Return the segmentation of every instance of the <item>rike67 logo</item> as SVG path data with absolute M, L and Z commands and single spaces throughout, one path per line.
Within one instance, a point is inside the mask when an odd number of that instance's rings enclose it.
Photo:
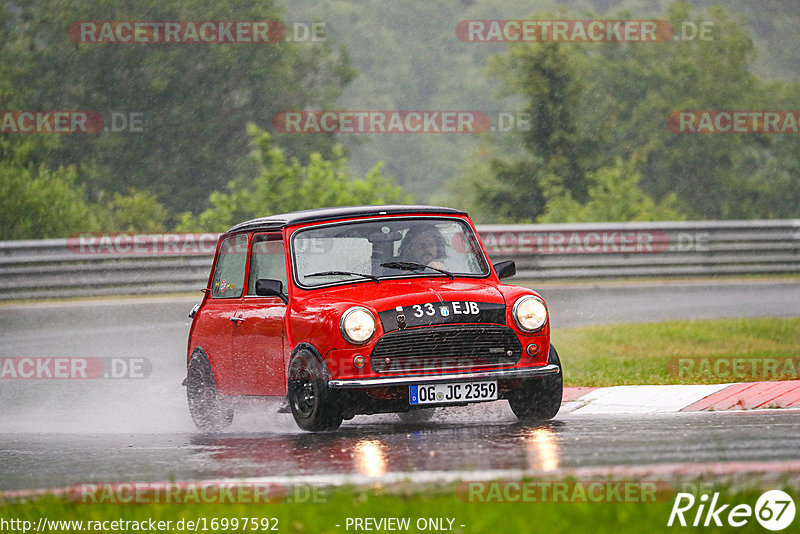
M 710 499 L 708 494 L 702 494 L 698 499 L 692 493 L 678 493 L 670 514 L 667 526 L 679 525 L 696 527 L 721 526 L 740 527 L 745 525 L 754 517 L 762 527 L 771 531 L 780 531 L 786 529 L 793 522 L 796 512 L 795 504 L 791 496 L 781 490 L 770 490 L 762 494 L 753 507 L 747 504 L 723 504 L 720 500 L 720 494 L 716 491 Z

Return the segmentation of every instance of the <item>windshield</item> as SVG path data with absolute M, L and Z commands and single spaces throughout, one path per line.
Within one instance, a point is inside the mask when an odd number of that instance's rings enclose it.
M 470 226 L 461 219 L 421 217 L 417 218 L 390 218 L 378 220 L 355 221 L 347 223 L 313 227 L 295 232 L 292 241 L 292 250 L 296 279 L 299 285 L 309 287 L 367 279 L 410 276 L 485 276 L 489 274 L 489 268 Z

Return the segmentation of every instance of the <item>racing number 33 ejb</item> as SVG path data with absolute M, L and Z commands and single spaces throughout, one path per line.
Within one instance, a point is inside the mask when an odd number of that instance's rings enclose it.
M 221 430 L 232 423 L 237 397 L 285 397 L 300 428 L 310 431 L 334 430 L 357 414 L 396 413 L 403 419 L 424 420 L 436 407 L 506 399 L 519 419 L 550 420 L 559 410 L 562 394 L 562 373 L 558 354 L 550 342 L 548 311 L 543 299 L 531 289 L 500 283 L 516 273 L 513 260 L 491 264 L 468 215 L 455 209 L 425 206 L 366 206 L 310 210 L 270 216 L 235 225 L 220 237 L 204 298 L 195 308 L 188 342 L 186 387 L 189 410 L 196 425 L 203 430 Z

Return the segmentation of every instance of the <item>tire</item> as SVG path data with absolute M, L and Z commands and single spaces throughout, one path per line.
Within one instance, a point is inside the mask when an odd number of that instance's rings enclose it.
M 428 422 L 433 418 L 436 410 L 435 408 L 428 408 L 424 409 L 416 409 L 405 412 L 399 412 L 396 414 L 403 424 L 416 424 Z
M 516 389 L 510 392 L 508 396 L 509 405 L 516 416 L 521 420 L 528 422 L 549 420 L 556 416 L 560 408 L 563 391 L 563 370 L 557 374 L 546 376 L 542 378 L 527 379 Z M 548 357 L 548 364 L 556 364 L 561 368 L 560 359 L 554 346 L 550 344 L 550 349 Z
M 186 390 L 188 407 L 194 423 L 199 429 L 209 431 L 219 431 L 230 426 L 234 417 L 234 410 L 218 391 L 215 382 L 212 370 L 204 354 L 197 351 L 191 358 L 187 370 Z
M 301 429 L 314 432 L 336 430 L 342 423 L 343 419 L 342 412 L 335 393 L 329 390 L 320 360 L 309 351 L 301 350 L 292 360 L 289 366 L 288 395 L 289 404 L 296 423 Z

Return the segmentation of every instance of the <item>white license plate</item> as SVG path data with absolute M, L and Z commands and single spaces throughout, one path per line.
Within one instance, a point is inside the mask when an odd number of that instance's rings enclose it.
M 498 393 L 496 380 L 479 382 L 449 383 L 443 384 L 411 385 L 409 392 L 409 401 L 411 405 L 451 403 L 470 402 L 490 400 L 496 400 Z

